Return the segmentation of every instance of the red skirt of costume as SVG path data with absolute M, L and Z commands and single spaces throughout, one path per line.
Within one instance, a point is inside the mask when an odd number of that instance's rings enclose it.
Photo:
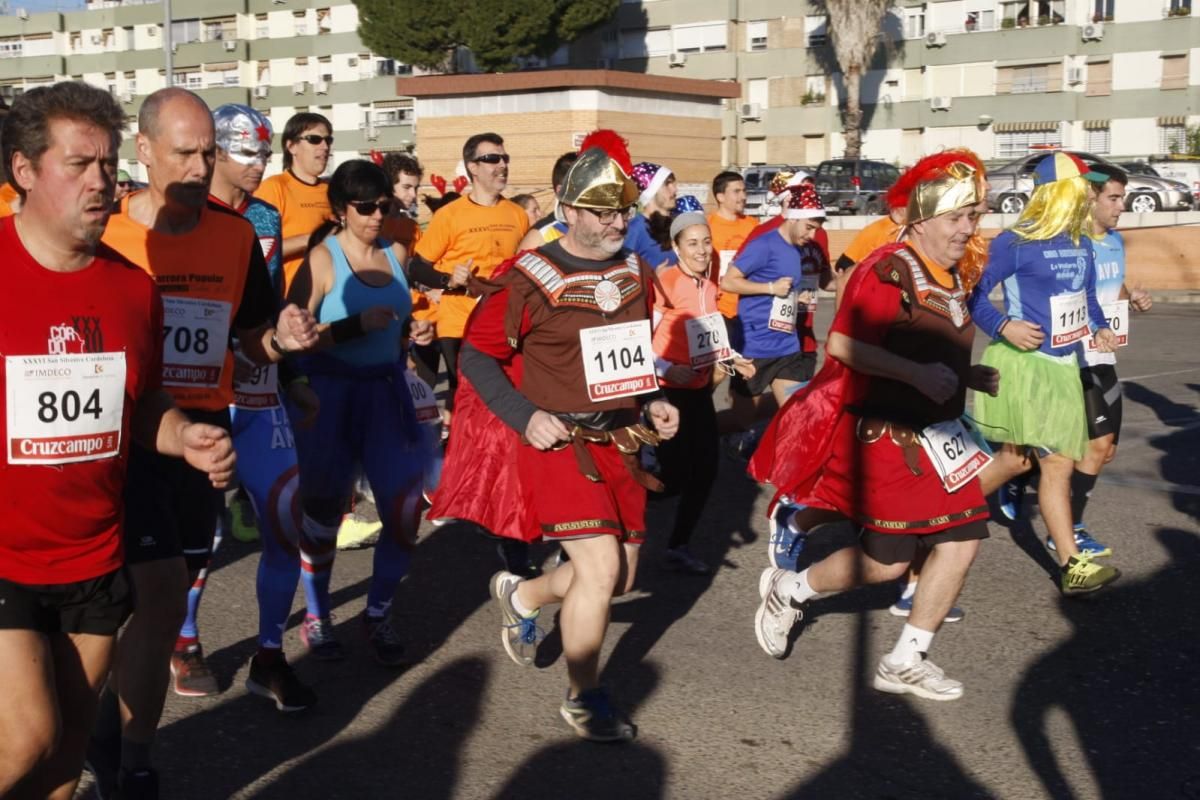
M 924 451 L 918 453 L 920 475 L 914 474 L 904 459 L 904 451 L 886 434 L 873 444 L 860 441 L 856 433 L 859 418 L 846 409 L 862 397 L 869 378 L 853 371 L 829 356 L 810 384 L 794 394 L 772 420 L 751 460 L 749 470 L 753 479 L 776 486 L 776 501 L 785 496 L 795 503 L 838 512 L 874 531 L 899 534 L 930 533 L 957 526 L 978 518 L 987 519 L 987 507 L 977 480 L 953 493 L 947 492 Z M 844 295 L 850 299 L 878 261 L 902 246 L 897 244 L 880 248 L 857 267 Z M 838 311 L 845 314 L 851 304 L 847 300 Z

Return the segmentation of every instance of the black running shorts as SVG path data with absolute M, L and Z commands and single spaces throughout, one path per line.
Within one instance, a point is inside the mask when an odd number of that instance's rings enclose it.
M 1122 392 L 1115 367 L 1109 364 L 1102 364 L 1082 368 L 1080 372 L 1084 390 L 1084 399 L 1089 439 L 1097 439 L 1110 434 L 1114 436 L 1114 445 L 1119 438 L 1122 419 Z
M 132 610 L 132 589 L 123 567 L 94 579 L 61 584 L 21 584 L 0 579 L 0 629 L 31 630 L 47 635 L 76 633 L 109 636 L 115 635 Z

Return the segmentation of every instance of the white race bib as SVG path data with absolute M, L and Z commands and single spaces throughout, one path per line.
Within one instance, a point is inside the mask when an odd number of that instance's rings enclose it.
M 406 369 L 404 373 L 407 384 L 412 400 L 417 421 L 423 423 L 433 422 L 440 419 L 440 413 L 437 407 L 434 390 L 423 380 L 411 371 Z
M 165 386 L 217 388 L 219 384 L 229 337 L 232 306 L 229 302 L 193 298 L 163 297 L 164 313 L 163 382 Z
M 959 418 L 926 427 L 918 435 L 922 446 L 948 492 L 954 492 L 966 485 L 992 461 L 992 457 L 982 449 Z
M 724 279 L 729 267 L 732 263 L 737 250 L 718 250 L 719 264 L 719 270 L 718 279 Z
M 1102 306 L 1110 328 L 1116 336 L 1118 346 L 1127 346 L 1129 339 L 1129 300 L 1119 300 L 1113 303 Z M 1086 350 L 1093 353 L 1097 350 L 1092 338 L 1088 337 L 1085 343 Z
M 1051 347 L 1059 347 L 1080 340 L 1090 335 L 1086 296 L 1083 290 L 1050 297 L 1051 313 Z
M 589 399 L 596 402 L 640 394 L 656 390 L 659 386 L 655 374 L 650 321 L 643 320 L 625 323 L 618 323 L 580 330 L 581 349 Z
M 784 297 L 773 296 L 768 323 L 768 329 L 784 333 L 794 333 L 796 329 L 797 305 L 797 296 L 794 290 Z
M 126 377 L 125 352 L 108 353 L 5 357 L 8 464 L 33 464 L 48 465 L 99 460 L 117 456 L 120 452 Z
M 261 365 L 253 363 L 239 351 L 235 350 L 234 405 L 240 409 L 259 410 L 279 406 L 278 387 L 278 369 L 276 364 Z
M 720 313 L 711 313 L 706 315 L 686 320 L 686 329 L 691 367 L 696 368 L 706 366 L 716 362 L 730 358 L 732 354 L 723 317 Z

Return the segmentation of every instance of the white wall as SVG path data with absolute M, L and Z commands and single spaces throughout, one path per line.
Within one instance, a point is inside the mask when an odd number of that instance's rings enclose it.
M 1151 118 L 1112 119 L 1111 124 L 1111 151 L 1113 155 L 1152 152 L 1158 150 L 1158 134 L 1156 118 Z
M 1156 89 L 1160 87 L 1162 74 L 1160 50 L 1122 53 L 1114 53 L 1113 58 L 1113 91 L 1136 89 Z M 1142 0 L 1148 4 L 1153 0 Z

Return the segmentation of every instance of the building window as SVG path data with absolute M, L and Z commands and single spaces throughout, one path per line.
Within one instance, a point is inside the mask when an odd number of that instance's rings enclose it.
M 765 139 L 749 139 L 747 142 L 747 160 L 752 165 L 761 165 L 767 163 L 767 144 Z
M 1061 146 L 1061 134 L 1055 129 L 1054 131 L 1042 131 L 996 132 L 996 153 L 997 159 L 1011 159 L 1026 155 L 1035 149 L 1048 149 Z
M 0 40 L 0 58 L 21 58 L 23 49 L 23 42 L 18 38 L 12 39 Z
M 807 47 L 820 47 L 828 44 L 828 20 L 826 16 L 821 15 L 806 17 L 806 21 Z
M 1014 94 L 1043 92 L 1047 91 L 1047 65 L 1036 65 L 1028 67 L 1017 67 L 1012 69 L 1012 82 L 1010 92 Z
M 174 71 L 172 75 L 173 86 L 186 88 L 195 90 L 203 87 L 203 77 L 201 72 L 196 70 L 188 71 Z
M 672 30 L 673 51 L 683 53 L 694 53 L 723 51 L 727 49 L 727 26 L 724 21 L 674 26 Z
M 746 49 L 749 51 L 759 51 L 768 49 L 768 23 L 766 20 L 748 21 L 746 28 Z
M 1162 56 L 1162 66 L 1161 89 L 1186 89 L 1188 85 L 1189 60 L 1187 53 L 1178 55 Z
M 1112 61 L 1088 63 L 1088 71 L 1086 91 L 1086 96 L 1103 96 L 1110 95 L 1112 90 Z
M 1169 0 L 1168 16 L 1190 16 L 1190 7 L 1192 4 L 1192 0 Z
M 669 55 L 672 51 L 672 32 L 668 27 L 659 29 L 622 31 L 620 37 L 620 58 L 642 58 Z
M 747 86 L 746 96 L 747 102 L 759 105 L 760 109 L 769 107 L 769 80 L 765 78 L 759 79 L 751 79 L 746 82 Z
M 177 20 L 172 22 L 171 31 L 171 42 L 180 44 L 197 42 L 201 41 L 201 28 L 199 19 L 192 19 L 190 20 Z
M 1187 133 L 1185 124 L 1160 124 L 1158 128 L 1159 136 L 1159 154 L 1181 154 L 1187 152 Z
M 1113 21 L 1115 10 L 1115 0 L 1095 0 L 1093 18 L 1093 22 Z
M 906 39 L 917 39 L 924 38 L 925 34 L 925 11 L 923 7 L 910 7 L 904 9 L 904 35 Z
M 298 36 L 304 36 L 308 35 L 308 29 L 306 15 L 306 11 L 295 11 L 293 14 L 294 34 Z
M 228 39 L 232 40 L 236 39 L 236 20 L 232 18 L 204 20 L 205 32 L 207 41 L 220 41 Z
M 979 7 L 967 10 L 964 27 L 967 32 L 984 31 L 990 31 L 996 29 L 996 24 L 995 9 L 991 7 Z M 968 5 L 979 5 L 978 3 Z
M 1111 148 L 1111 131 L 1108 127 L 1087 130 L 1085 133 L 1085 149 L 1089 152 L 1100 155 L 1110 154 Z
M 257 14 L 255 18 L 256 32 L 256 38 L 264 39 L 270 37 L 270 30 L 267 14 Z
M 126 71 L 124 74 L 125 91 L 132 96 L 137 94 L 137 90 L 136 73 L 132 71 Z

